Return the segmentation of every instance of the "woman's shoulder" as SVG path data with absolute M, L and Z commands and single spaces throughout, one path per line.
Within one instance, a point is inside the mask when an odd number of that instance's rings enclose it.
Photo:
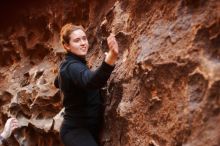
M 73 75 L 79 72 L 81 72 L 79 71 L 83 69 L 81 68 L 84 68 L 82 63 L 78 62 L 80 61 L 76 61 L 72 60 L 74 61 L 65 61 L 61 63 L 60 68 L 60 75 L 63 77 L 69 78 Z
M 80 61 L 76 60 L 66 60 L 62 61 L 62 63 L 60 64 L 60 68 L 66 68 L 64 69 L 68 68 L 68 67 L 73 65 L 74 66 L 83 65 Z
M 61 65 L 60 69 L 66 72 L 66 71 L 69 72 L 69 71 L 72 72 L 77 72 L 82 70 L 87 69 L 87 68 L 86 64 L 82 63 L 81 61 L 75 60 L 67 60 L 69 61 L 64 61 Z

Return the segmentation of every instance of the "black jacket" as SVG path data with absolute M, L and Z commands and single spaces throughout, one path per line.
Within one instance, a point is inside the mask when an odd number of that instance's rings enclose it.
M 60 73 L 60 79 L 59 77 L 55 79 L 55 86 L 60 88 L 64 95 L 63 105 L 65 106 L 64 120 L 70 123 L 75 126 L 84 126 L 97 121 L 100 117 L 101 111 L 101 104 L 102 106 L 101 99 L 100 90 L 106 83 L 112 71 L 113 71 L 114 67 L 109 65 L 103 61 L 100 67 L 96 71 L 92 71 L 87 67 L 85 59 L 82 58 L 71 53 L 67 53 L 64 61 L 61 63 L 59 71 Z

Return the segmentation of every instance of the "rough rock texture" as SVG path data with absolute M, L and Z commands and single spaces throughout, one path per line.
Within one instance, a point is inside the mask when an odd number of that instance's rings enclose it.
M 106 38 L 110 32 L 115 32 L 120 48 L 120 56 L 115 69 L 104 91 L 106 98 L 105 125 L 101 139 L 103 146 L 220 146 L 220 140 L 220 32 L 220 0 L 214 0 L 122 0 L 109 0 L 105 1 L 97 0 L 88 1 L 84 0 L 52 0 L 31 2 L 26 0 L 16 1 L 9 0 L 0 4 L 0 18 L 2 22 L 0 26 L 0 106 L 1 110 L 0 117 L 0 126 L 2 127 L 8 117 L 13 116 L 18 118 L 21 126 L 9 140 L 13 145 L 44 146 L 52 146 L 61 145 L 58 133 L 62 115 L 62 104 L 58 90 L 53 87 L 53 81 L 56 74 L 58 65 L 63 55 L 58 35 L 62 25 L 68 22 L 72 22 L 76 24 L 81 24 L 86 27 L 91 47 L 88 56 L 88 65 L 95 69 L 101 62 L 107 49 Z

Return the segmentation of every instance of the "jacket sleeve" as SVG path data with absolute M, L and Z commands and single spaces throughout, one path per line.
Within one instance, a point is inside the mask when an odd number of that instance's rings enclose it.
M 68 70 L 68 74 L 69 74 L 71 79 L 74 84 L 74 85 L 79 86 L 82 88 L 87 89 L 98 89 L 104 86 L 109 78 L 114 68 L 114 66 L 109 65 L 103 61 L 103 62 L 99 68 L 97 70 L 93 71 L 89 70 L 87 66 L 83 64 L 79 63 L 74 63 L 69 66 Z

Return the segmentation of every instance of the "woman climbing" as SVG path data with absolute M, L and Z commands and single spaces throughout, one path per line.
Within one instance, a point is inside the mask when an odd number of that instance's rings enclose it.
M 92 71 L 88 68 L 86 64 L 85 57 L 88 51 L 89 46 L 86 34 L 84 29 L 82 26 L 78 26 L 71 24 L 67 24 L 62 27 L 60 35 L 62 44 L 66 52 L 65 58 L 61 64 L 59 70 L 59 75 L 55 82 L 55 86 L 60 88 L 63 94 L 63 104 L 65 108 L 63 124 L 61 126 L 60 133 L 61 139 L 65 146 L 98 146 L 99 140 L 99 135 L 101 122 L 102 112 L 102 104 L 101 99 L 100 90 L 106 83 L 112 72 L 114 68 L 114 65 L 118 57 L 118 44 L 113 34 L 110 34 L 107 40 L 109 51 L 106 55 L 104 60 L 98 69 Z

